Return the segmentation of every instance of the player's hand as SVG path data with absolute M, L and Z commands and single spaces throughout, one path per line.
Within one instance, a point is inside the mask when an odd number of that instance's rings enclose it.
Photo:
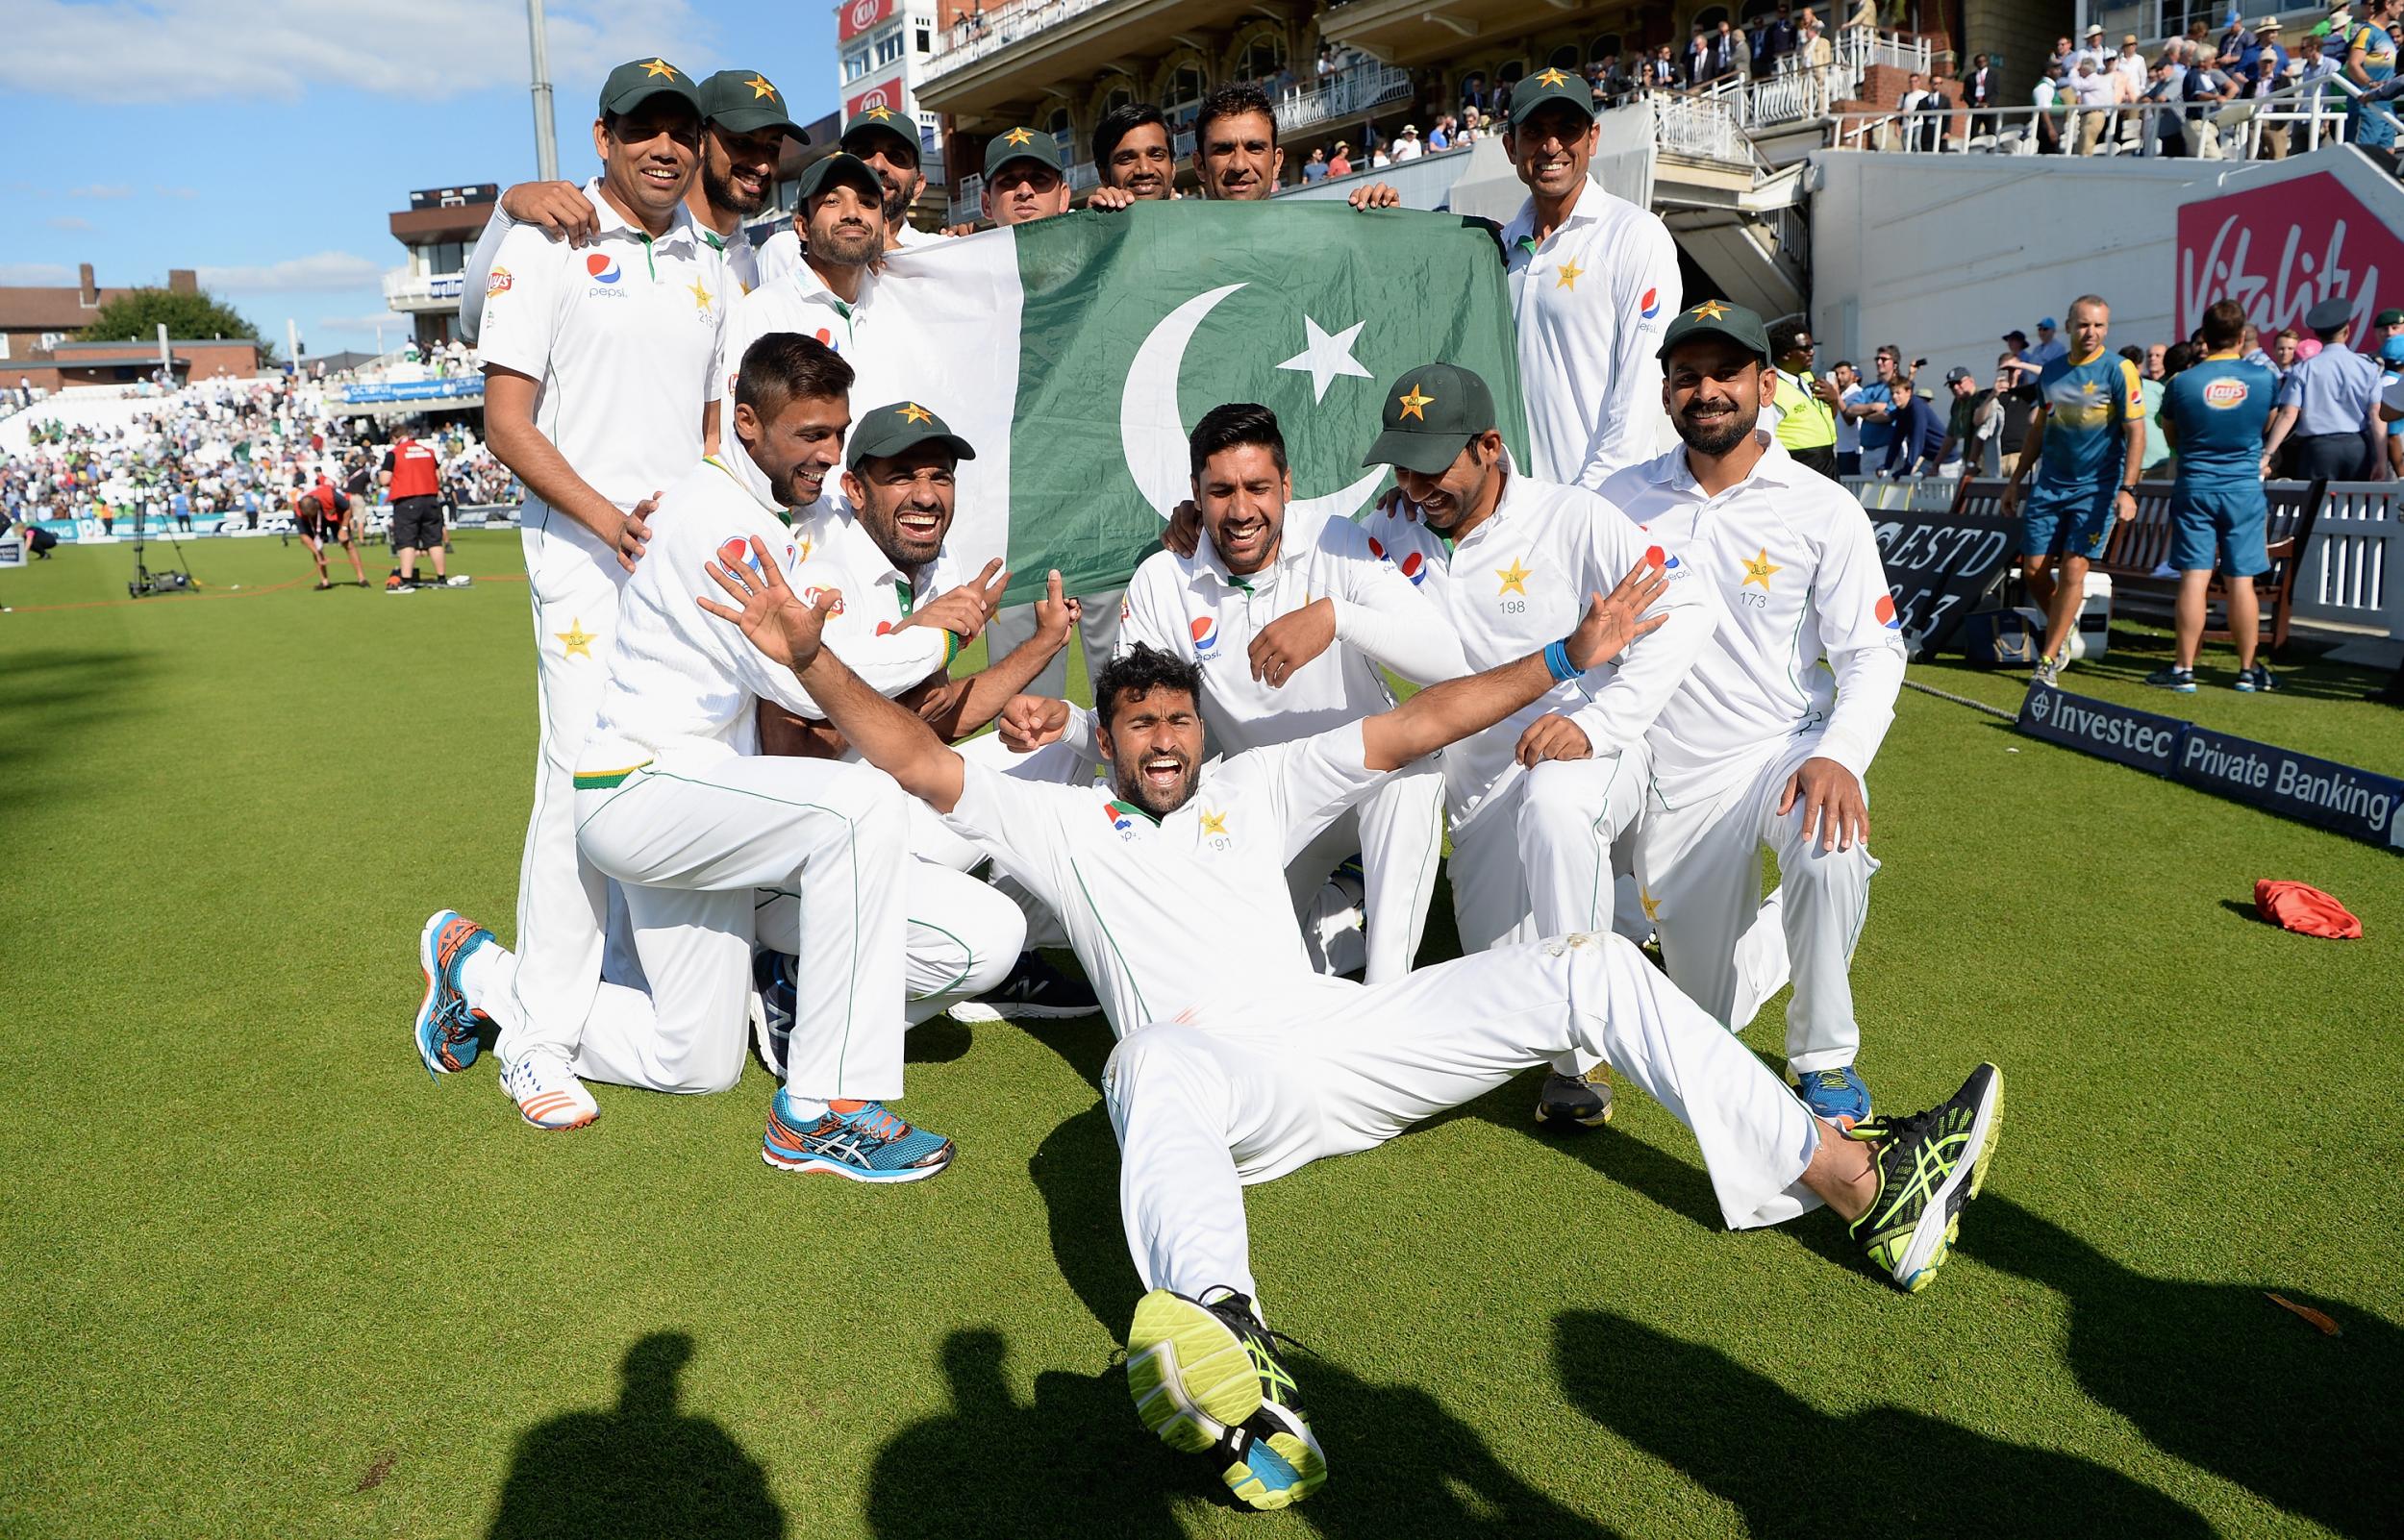
M 1659 627 L 1666 618 L 1666 614 L 1644 615 L 1644 611 L 1667 592 L 1669 581 L 1665 567 L 1657 568 L 1640 559 L 1607 596 L 1594 593 L 1583 620 L 1565 640 L 1569 659 L 1582 673 L 1616 657 L 1636 639 Z
M 2003 516 L 2009 517 L 2017 513 L 2021 500 L 2020 486 L 2016 482 L 2010 482 L 2005 485 L 2000 498 L 2000 509 Z
M 581 247 L 598 234 L 598 216 L 582 187 L 570 181 L 522 183 L 507 189 L 500 200 L 504 211 L 513 221 L 539 227 L 555 237 L 565 236 L 571 247 Z
M 1584 730 L 1567 717 L 1558 713 L 1547 713 L 1530 725 L 1522 734 L 1515 750 L 1515 758 L 1520 765 L 1532 767 L 1547 759 L 1585 759 L 1592 757 L 1591 743 Z
M 656 509 L 659 492 L 655 491 L 651 496 L 641 500 L 623 516 L 615 545 L 617 558 L 622 568 L 632 573 L 644 553 L 651 534 L 647 518 Z
M 1380 182 L 1354 188 L 1346 200 L 1355 211 L 1397 207 L 1402 201 L 1397 190 L 1390 185 Z
M 1048 573 L 1045 597 L 1035 604 L 1036 638 L 1056 651 L 1065 646 L 1072 629 L 1081 617 L 1080 601 L 1064 597 L 1061 574 L 1054 570 Z
M 939 228 L 939 234 L 951 237 L 959 237 L 977 234 L 979 226 L 972 221 Z
M 981 633 L 999 604 L 1009 577 L 999 558 L 988 561 L 978 578 L 945 592 L 914 609 L 899 630 L 912 626 L 937 627 L 954 633 L 964 647 Z
M 1198 549 L 1202 534 L 1202 522 L 1197 505 L 1189 499 L 1179 503 L 1165 523 L 1161 536 L 1163 548 L 1182 558 L 1191 558 Z
M 733 608 L 698 594 L 695 603 L 710 614 L 736 624 L 747 641 L 764 656 L 800 673 L 818 656 L 826 616 L 841 611 L 842 596 L 837 588 L 812 588 L 807 598 L 793 593 L 764 543 L 755 535 L 750 542 L 758 571 L 748 561 L 731 567 L 714 559 L 705 565 L 709 576 L 735 603 Z
M 2137 515 L 2137 505 L 2132 491 L 2124 488 L 2116 492 L 2115 501 L 2116 515 L 2119 521 L 2125 522 L 2133 521 Z
M 1417 523 L 1420 511 L 1418 506 L 1407 496 L 1398 484 L 1388 489 L 1372 508 L 1375 514 L 1399 517 L 1408 522 Z
M 1333 601 L 1322 597 L 1262 627 L 1247 648 L 1251 678 L 1280 689 L 1296 672 L 1322 654 L 1335 638 L 1336 625 Z
M 1064 738 L 1071 719 L 1071 708 L 1064 701 L 1024 693 L 1010 700 L 996 719 L 997 733 L 1008 750 L 1019 754 L 1029 753 Z
M 1823 850 L 1846 850 L 1866 841 L 1868 830 L 1866 796 L 1859 779 L 1836 760 L 1816 756 L 1807 760 L 1788 781 L 1775 812 L 1783 818 L 1800 800 L 1804 807 L 1803 833 L 1807 844 L 1817 834 Z
M 1125 210 L 1137 201 L 1133 193 L 1124 188 L 1115 186 L 1097 186 L 1088 199 L 1087 206 L 1089 210 L 1100 211 L 1116 211 Z

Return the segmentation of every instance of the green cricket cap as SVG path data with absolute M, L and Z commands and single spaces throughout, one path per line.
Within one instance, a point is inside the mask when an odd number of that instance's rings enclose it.
M 855 115 L 843 128 L 838 143 L 849 150 L 858 139 L 873 135 L 888 135 L 907 147 L 914 164 L 920 157 L 921 146 L 915 123 L 904 114 L 879 103 Z
M 1536 74 L 1524 77 L 1513 86 L 1509 125 L 1515 129 L 1541 107 L 1555 103 L 1566 103 L 1590 121 L 1597 113 L 1593 88 L 1586 78 L 1572 71 L 1548 68 Z
M 702 110 L 701 94 L 690 77 L 663 59 L 655 58 L 619 64 L 608 74 L 599 96 L 599 114 L 604 117 L 630 112 L 645 101 L 658 94 L 672 95 L 691 105 L 698 114 Z
M 1033 161 L 1057 172 L 1065 173 L 1054 135 L 1046 131 L 1019 125 L 991 139 L 988 144 L 985 175 L 989 183 L 1008 164 L 1022 160 Z
M 797 202 L 805 204 L 833 183 L 847 182 L 870 195 L 881 207 L 884 191 L 882 180 L 866 162 L 848 153 L 838 152 L 816 161 L 804 169 L 797 180 Z
M 2391 309 L 2381 310 L 2374 318 L 2374 325 L 2382 328 L 2391 325 L 2404 323 L 2404 309 Z
M 865 459 L 894 457 L 924 443 L 935 442 L 948 449 L 956 460 L 974 460 L 975 452 L 965 439 L 955 434 L 941 418 L 915 402 L 898 402 L 867 411 L 853 424 L 846 452 L 845 468 L 856 471 Z
M 738 135 L 769 128 L 778 128 L 805 146 L 810 142 L 807 134 L 791 120 L 781 91 L 761 73 L 753 70 L 721 70 L 701 83 L 699 88 L 700 106 L 705 120 Z
M 1485 381 L 1474 371 L 1453 364 L 1436 361 L 1406 372 L 1386 389 L 1381 414 L 1381 432 L 1363 460 L 1363 465 L 1390 464 L 1425 475 L 1439 475 L 1452 464 L 1471 438 L 1498 426 L 1492 395 Z
M 1720 300 L 1707 300 L 1682 310 L 1670 323 L 1655 357 L 1665 361 L 1675 348 L 1689 338 L 1705 334 L 1724 336 L 1767 362 L 1772 361 L 1765 327 L 1757 311 Z

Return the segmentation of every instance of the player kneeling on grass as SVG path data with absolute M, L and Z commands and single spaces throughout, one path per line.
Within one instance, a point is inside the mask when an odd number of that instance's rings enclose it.
M 1312 971 L 1282 875 L 1290 855 L 1397 770 L 1508 717 L 1662 623 L 1642 615 L 1670 586 L 1662 570 L 1642 565 L 1590 603 L 1573 632 L 1527 658 L 1423 691 L 1393 711 L 1203 765 L 1195 665 L 1142 647 L 1113 662 L 1096 683 L 1098 739 L 1113 771 L 1107 786 L 1030 782 L 965 760 L 819 646 L 825 600 L 796 597 L 774 569 L 724 571 L 746 636 L 798 675 L 850 742 L 1056 910 L 1121 1036 L 1101 1085 L 1122 1148 L 1121 1204 L 1132 1254 L 1146 1288 L 1128 1336 L 1130 1387 L 1144 1424 L 1174 1448 L 1209 1456 L 1234 1494 L 1255 1507 L 1285 1507 L 1325 1480 L 1325 1461 L 1255 1302 L 1241 1191 L 1323 1156 L 1366 1150 L 1576 1048 L 1602 1057 L 1692 1129 L 1726 1220 L 1735 1228 L 1776 1223 L 1825 1202 L 1899 1284 L 1915 1291 L 1932 1279 L 1988 1166 L 2001 1112 L 2001 1074 L 1982 1064 L 1952 1098 L 1922 1114 L 1841 1130 L 1816 1118 L 1766 1068 L 1619 936 L 1588 933 L 1504 947 L 1368 987 Z
M 746 350 L 737 385 L 736 441 L 664 493 L 657 532 L 622 595 L 608 683 L 575 775 L 578 846 L 598 873 L 621 882 L 648 992 L 602 982 L 571 1061 L 545 1050 L 513 1060 L 503 1084 L 538 1127 L 575 1127 L 598 1112 L 580 1076 L 674 1093 L 731 1088 L 740 1075 L 758 889 L 792 896 L 796 933 L 780 944 L 799 956 L 797 1025 L 782 1047 L 783 1081 L 768 1114 L 763 1157 L 771 1165 L 881 1182 L 915 1180 L 939 1172 L 953 1155 L 948 1139 L 911 1127 L 881 1105 L 902 1091 L 906 981 L 912 977 L 951 980 L 960 935 L 986 935 L 985 952 L 1004 964 L 1019 951 L 1024 920 L 1008 899 L 967 877 L 907 860 L 909 804 L 889 776 L 866 764 L 757 755 L 755 714 L 760 699 L 810 709 L 794 679 L 705 612 L 722 563 L 783 572 L 800 559 L 789 523 L 793 509 L 816 502 L 849 422 L 850 367 L 814 338 L 772 333 Z M 429 979 L 417 1042 L 430 1070 L 449 1070 L 475 1056 L 473 1013 L 513 1010 L 506 952 L 473 924 L 444 910 L 428 922 L 421 957 Z
M 338 539 L 351 559 L 359 587 L 368 585 L 353 535 L 350 498 L 322 475 L 315 485 L 295 494 L 292 505 L 300 536 L 310 553 L 316 572 L 316 588 L 323 591 L 334 586 L 328 576 L 324 548 L 327 540 Z

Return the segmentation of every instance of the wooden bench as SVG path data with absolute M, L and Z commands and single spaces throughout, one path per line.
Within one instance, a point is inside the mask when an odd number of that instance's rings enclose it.
M 2271 652 L 2283 647 L 2289 635 L 2295 578 L 2310 541 L 2326 483 L 2266 482 L 2267 519 L 2265 536 L 2270 566 L 2252 580 L 2260 608 L 2260 645 Z M 2116 590 L 2136 586 L 2176 591 L 2177 577 L 2157 575 L 2172 549 L 2171 483 L 2141 482 L 2136 489 L 2137 517 L 2117 525 L 2103 556 L 2091 569 L 2112 577 Z M 2004 483 L 2000 480 L 1964 480 L 1954 505 L 1955 514 L 2001 515 Z M 2216 629 L 2210 624 L 2211 606 L 2217 602 L 2225 614 L 2226 580 L 2216 573 L 2207 591 L 2207 641 L 2233 640 L 2224 618 Z

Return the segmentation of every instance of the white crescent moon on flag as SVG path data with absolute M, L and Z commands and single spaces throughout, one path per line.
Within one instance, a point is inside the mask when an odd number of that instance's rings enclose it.
M 1244 286 L 1239 283 L 1205 291 L 1181 304 L 1155 327 L 1137 351 L 1122 389 L 1121 415 L 1122 449 L 1130 474 L 1144 499 L 1164 521 L 1190 494 L 1189 431 L 1182 421 L 1178 393 L 1184 357 L 1194 334 L 1215 306 Z M 1383 468 L 1375 468 L 1339 492 L 1289 503 L 1287 519 L 1319 520 L 1332 515 L 1348 517 L 1359 509 L 1387 474 Z

